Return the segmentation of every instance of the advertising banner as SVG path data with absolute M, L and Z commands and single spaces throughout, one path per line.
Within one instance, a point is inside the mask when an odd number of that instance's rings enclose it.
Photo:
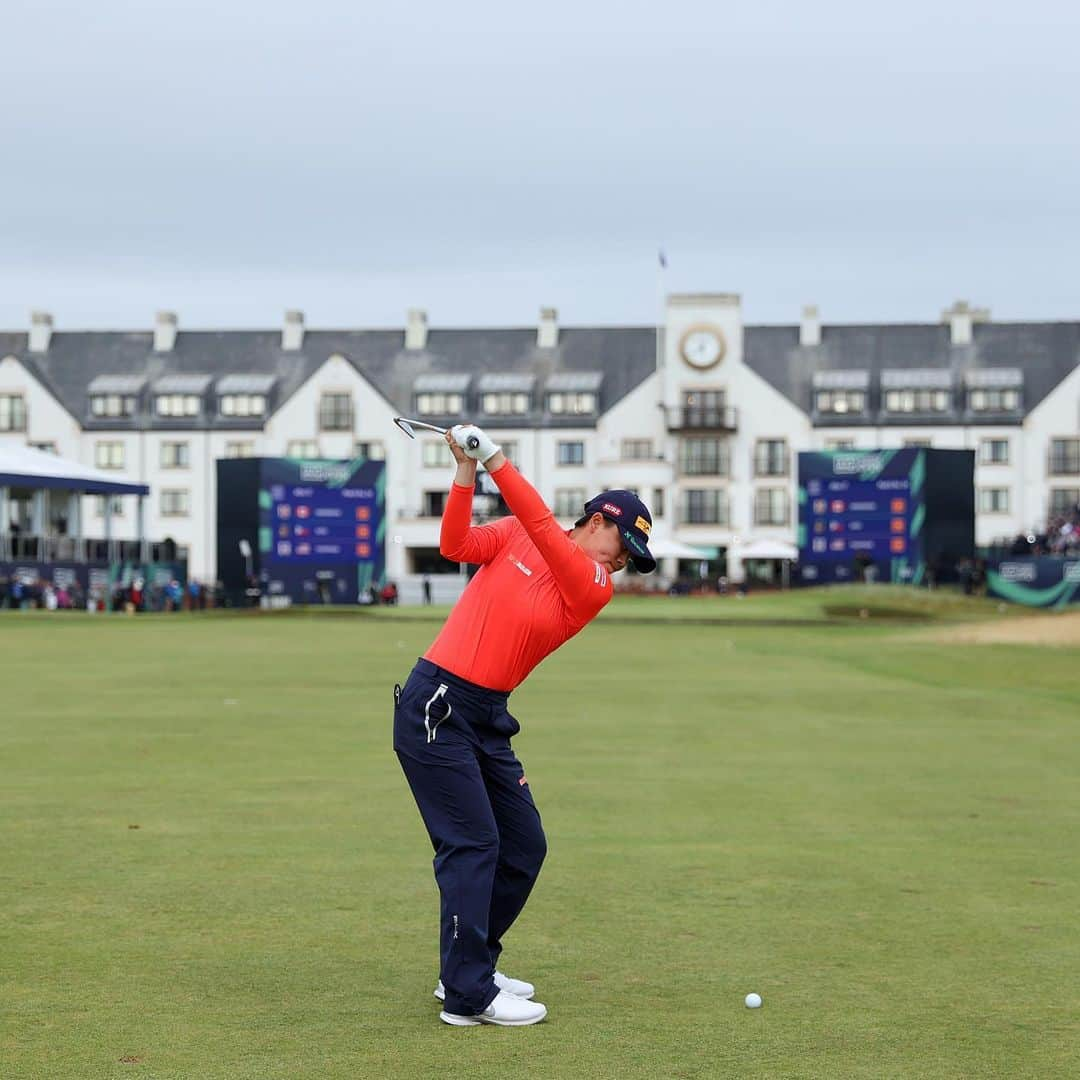
M 989 595 L 1028 606 L 1060 609 L 1072 604 L 1080 604 L 1080 560 L 1049 556 L 1022 556 L 1003 559 L 987 564 L 987 591 Z

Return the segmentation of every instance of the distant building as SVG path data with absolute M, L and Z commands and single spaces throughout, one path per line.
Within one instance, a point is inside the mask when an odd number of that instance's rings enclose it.
M 829 325 L 810 307 L 795 326 L 744 326 L 737 295 L 670 295 L 660 332 L 654 327 L 562 328 L 553 309 L 543 309 L 536 328 L 429 330 L 424 312 L 410 310 L 404 329 L 310 332 L 300 312 L 288 312 L 281 331 L 183 331 L 172 313 L 159 313 L 153 332 L 54 332 L 50 315 L 34 313 L 29 333 L 0 333 L 0 440 L 26 442 L 151 485 L 146 530 L 187 547 L 194 579 L 215 577 L 215 459 L 234 456 L 385 457 L 387 464 L 387 573 L 396 580 L 430 569 L 437 559 L 439 519 L 450 478 L 449 454 L 436 435 L 411 443 L 390 423 L 393 415 L 413 415 L 442 425 L 470 419 L 490 429 L 564 522 L 571 523 L 590 494 L 605 487 L 634 487 L 654 511 L 654 537 L 728 552 L 730 579 L 740 580 L 739 549 L 760 538 L 795 540 L 795 454 L 804 449 L 896 447 L 916 443 L 977 451 L 977 542 L 1009 537 L 1080 501 L 1080 322 L 992 323 L 987 313 L 958 302 L 932 324 Z M 119 499 L 114 537 L 135 536 L 132 499 Z M 83 507 L 87 536 L 104 535 L 101 500 Z

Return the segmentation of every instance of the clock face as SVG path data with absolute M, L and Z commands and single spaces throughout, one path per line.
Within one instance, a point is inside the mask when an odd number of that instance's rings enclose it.
M 723 336 L 719 330 L 713 327 L 700 326 L 690 328 L 683 336 L 680 347 L 683 358 L 689 364 L 698 370 L 712 368 L 723 358 L 725 347 Z

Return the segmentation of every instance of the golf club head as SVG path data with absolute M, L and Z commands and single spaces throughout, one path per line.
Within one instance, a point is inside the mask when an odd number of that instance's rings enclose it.
M 416 440 L 416 435 L 415 430 L 412 423 L 408 419 L 401 417 L 395 417 L 393 420 L 394 424 L 410 438 Z

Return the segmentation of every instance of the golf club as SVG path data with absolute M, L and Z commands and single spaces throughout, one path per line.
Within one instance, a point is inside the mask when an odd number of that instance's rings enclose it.
M 415 428 L 434 432 L 445 435 L 448 430 L 428 423 L 402 417 L 395 417 L 393 421 L 403 432 L 411 438 L 416 439 Z M 480 444 L 476 436 L 470 436 L 467 442 L 468 449 L 474 449 Z

